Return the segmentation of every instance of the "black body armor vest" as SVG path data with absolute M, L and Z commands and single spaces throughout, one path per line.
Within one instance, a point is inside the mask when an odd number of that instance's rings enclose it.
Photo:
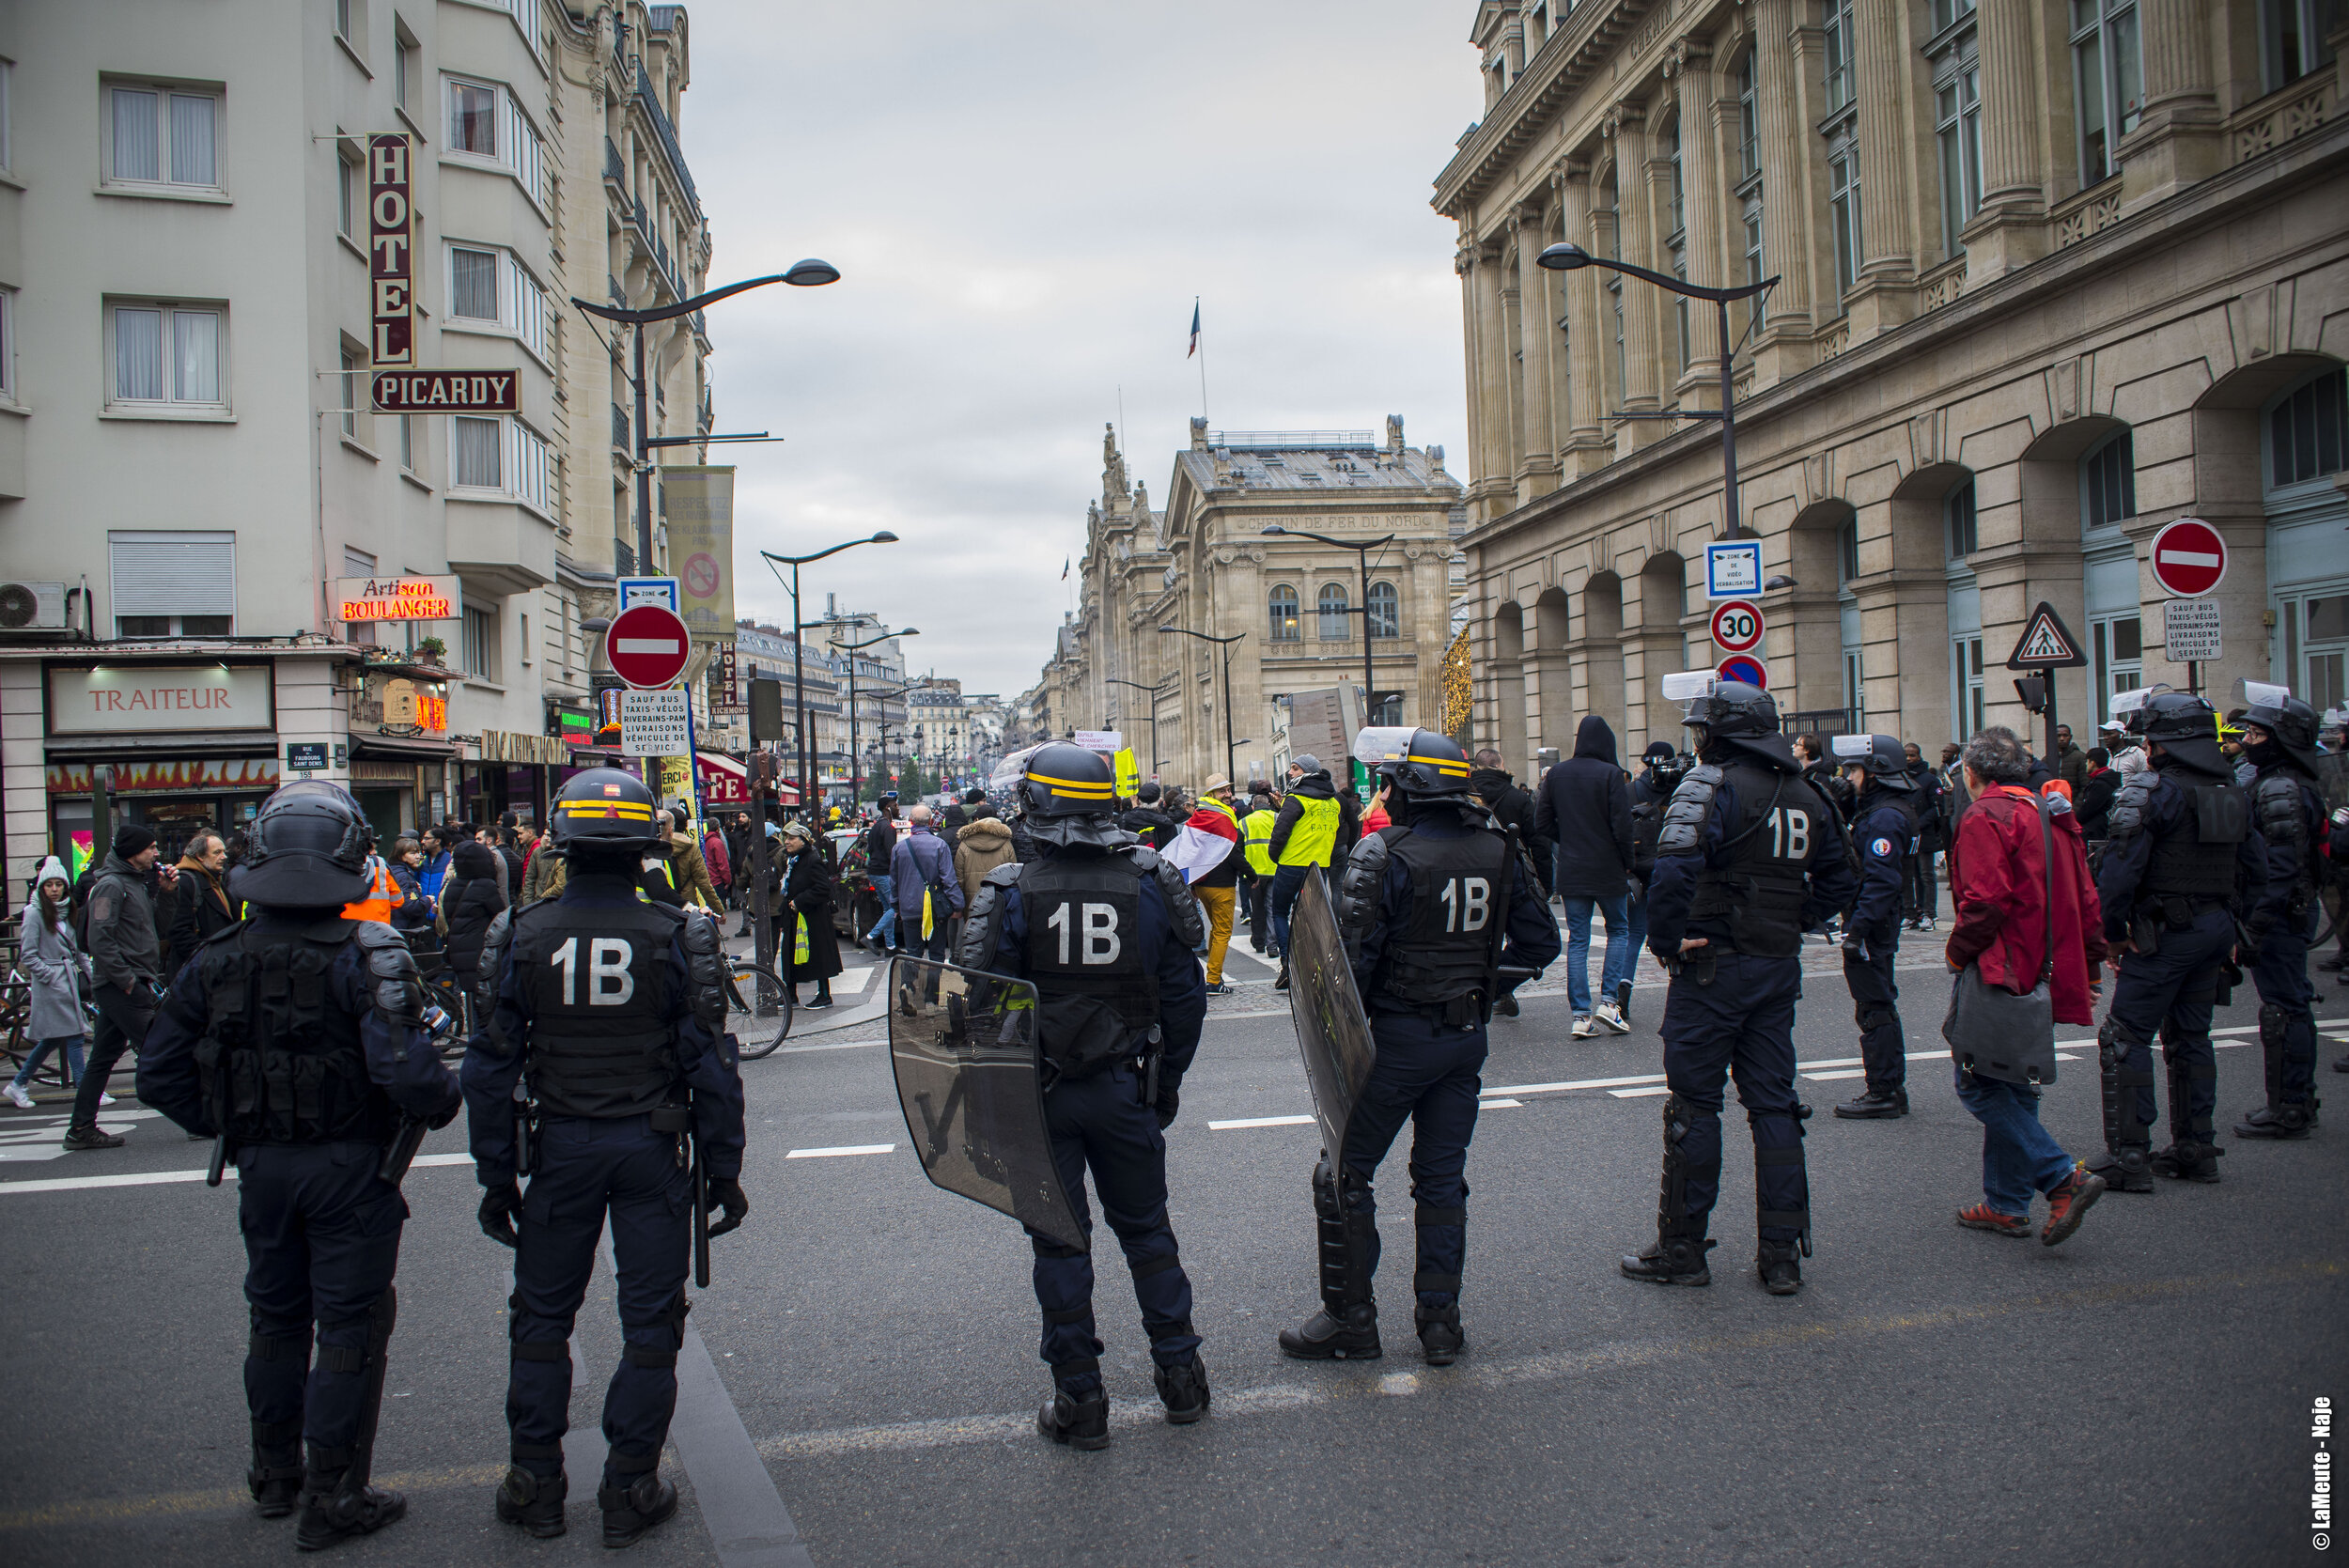
M 678 1076 L 673 1027 L 665 1021 L 673 1002 L 667 955 L 683 916 L 660 905 L 641 903 L 620 908 L 583 908 L 551 900 L 527 905 L 517 916 L 510 957 L 531 1011 L 527 1069 L 533 1090 L 548 1113 L 606 1120 L 648 1112 L 673 1097 Z
M 2269 847 L 2287 846 L 2295 854 L 2295 876 L 2287 901 L 2287 916 L 2295 923 L 2303 919 L 2318 894 L 2322 866 L 2316 851 L 2317 826 L 2324 820 L 2322 804 L 2313 787 L 2291 768 L 2272 765 L 2261 770 L 2251 786 L 2251 799 L 2257 828 Z
M 1771 957 L 1793 957 L 1800 952 L 1801 920 L 1809 866 L 1822 853 L 1840 852 L 1838 828 L 1824 799 L 1804 780 L 1747 760 L 1731 760 L 1722 765 L 1723 782 L 1734 788 L 1738 803 L 1736 819 L 1728 825 L 1723 860 L 1700 869 L 1688 916 L 1690 922 L 1725 923 L 1731 947 L 1744 954 Z
M 1043 1001 L 1068 996 L 1088 998 L 1109 1006 L 1131 1031 L 1146 1031 L 1158 1021 L 1158 985 L 1143 960 L 1140 912 L 1143 872 L 1122 855 L 1058 853 L 1023 865 L 1018 884 L 1026 922 L 1026 971 Z
M 1387 995 L 1415 1005 L 1443 1005 L 1487 988 L 1497 933 L 1494 923 L 1506 922 L 1511 887 L 1505 837 L 1484 830 L 1455 839 L 1431 838 L 1403 827 L 1384 830 L 1390 862 L 1405 866 L 1410 879 L 1412 905 L 1408 925 L 1391 936 L 1384 948 L 1379 986 Z
M 292 1145 L 386 1141 L 396 1119 L 390 1101 L 370 1083 L 357 1017 L 336 1006 L 326 993 L 328 970 L 355 934 L 357 923 L 334 918 L 296 931 L 264 931 L 246 921 L 206 942 L 196 957 L 209 1004 L 205 1034 L 195 1048 L 216 1126 L 239 1144 Z
M 2236 892 L 2236 853 L 2250 831 L 2250 806 L 2244 791 L 2232 781 L 2164 770 L 2164 780 L 2186 794 L 2187 806 L 2176 826 L 2155 840 L 2140 893 L 2151 897 L 2229 898 Z

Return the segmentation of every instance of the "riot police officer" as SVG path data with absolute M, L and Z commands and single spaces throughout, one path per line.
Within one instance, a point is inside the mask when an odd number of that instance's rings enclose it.
M 1856 887 L 1841 816 L 1784 740 L 1774 700 L 1760 688 L 1693 674 L 1665 678 L 1666 698 L 1691 697 L 1686 718 L 1700 763 L 1680 784 L 1667 809 L 1650 893 L 1649 947 L 1672 975 L 1662 1027 L 1668 1094 L 1663 1106 L 1664 1147 L 1657 1241 L 1619 1265 L 1626 1277 L 1663 1284 L 1709 1285 L 1707 1222 L 1720 1185 L 1722 1086 L 1733 1067 L 1755 1143 L 1759 1281 L 1772 1295 L 1794 1295 L 1801 1286 L 1799 1257 L 1810 1253 L 1811 1223 L 1802 1141 L 1810 1110 L 1796 1099 L 1792 1027 L 1800 986 L 1801 934 L 1852 903 Z
M 2259 904 L 2266 889 L 2266 849 L 2251 820 L 2249 802 L 2220 751 L 2217 712 L 2200 696 L 2165 690 L 2143 699 L 2128 720 L 2131 732 L 2147 740 L 2151 766 L 2129 776 L 2112 805 L 2098 889 L 2106 932 L 2119 972 L 2098 1044 L 2107 1152 L 2090 1164 L 2114 1192 L 2151 1192 L 2154 1173 L 2207 1183 L 2218 1181 L 2213 1123 L 2217 1068 L 2209 1032 L 2222 970 L 2237 942 L 2237 913 Z M 2172 1142 L 2159 1153 L 2150 1153 L 2150 1128 L 2156 1116 L 2150 1047 L 2158 1029 L 2168 1069 Z
M 1886 735 L 1846 735 L 1834 737 L 1829 745 L 1856 796 L 1849 832 L 1859 858 L 1859 891 L 1843 924 L 1843 972 L 1854 1002 L 1865 1075 L 1863 1094 L 1833 1108 L 1842 1119 L 1890 1119 L 1906 1114 L 1905 1031 L 1898 1012 L 1894 970 L 1900 937 L 1905 866 L 1916 851 L 1919 831 L 1915 800 L 1918 783 L 1900 740 Z
M 748 1209 L 739 1180 L 744 1140 L 742 1085 L 722 1026 L 725 1011 L 723 959 L 716 925 L 705 913 L 646 899 L 638 891 L 643 857 L 658 845 L 653 795 L 638 778 L 615 769 L 591 769 L 567 783 L 551 810 L 551 836 L 570 868 L 562 893 L 499 914 L 484 941 L 483 974 L 495 989 L 490 1019 L 472 1040 L 461 1071 L 485 1234 L 516 1250 L 510 1320 L 509 1469 L 496 1498 L 497 1517 L 543 1538 L 563 1533 L 568 1482 L 562 1459 L 573 1373 L 568 1344 L 609 1212 L 624 1351 L 607 1389 L 602 1422 L 609 1447 L 598 1495 L 606 1546 L 626 1545 L 676 1512 L 677 1490 L 657 1472 L 676 1398 L 677 1352 L 683 1343 L 695 1153 L 724 1218 L 709 1226 L 711 1236 L 735 1228 Z
M 247 1483 L 262 1517 L 283 1517 L 300 1506 L 296 1544 L 309 1551 L 378 1529 L 405 1514 L 404 1497 L 368 1484 L 397 1296 L 393 1281 L 407 1207 L 397 1183 L 403 1162 L 385 1157 L 406 1123 L 443 1126 L 460 1106 L 457 1079 L 441 1062 L 428 1027 L 426 996 L 410 951 L 387 924 L 344 918 L 341 908 L 367 890 L 367 823 L 351 796 L 334 784 L 303 781 L 277 789 L 256 815 L 247 859 L 231 874 L 230 895 L 255 912 L 210 938 L 178 974 L 139 1058 L 138 1095 L 193 1134 L 215 1138 L 215 1167 L 235 1160 L 252 1327 L 244 1371 L 254 1455 Z
M 1074 745 L 1050 743 L 1027 759 L 1019 789 L 1024 819 L 1038 857 L 990 870 L 972 904 L 957 955 L 962 967 L 1025 979 L 1035 987 L 1047 1078 L 1043 1110 L 1054 1165 L 1086 1237 L 1094 1229 L 1082 1182 L 1090 1168 L 1104 1216 L 1120 1239 L 1151 1346 L 1155 1382 L 1170 1423 L 1188 1424 L 1208 1413 L 1209 1389 L 1191 1319 L 1192 1294 L 1169 1221 L 1163 1131 L 1178 1113 L 1180 1083 L 1196 1052 L 1206 1002 L 1203 974 L 1192 952 L 1204 934 L 1200 912 L 1178 873 L 1114 823 L 1113 775 L 1102 755 Z M 1108 1410 L 1093 1311 L 1094 1258 L 1030 1229 L 1034 1284 L 1043 1319 L 1039 1356 L 1051 1367 L 1055 1390 L 1037 1414 L 1040 1435 L 1086 1451 L 1108 1445 Z
M 1501 970 L 1537 972 L 1560 955 L 1559 932 L 1530 859 L 1470 791 L 1470 764 L 1461 747 L 1439 733 L 1412 730 L 1400 756 L 1381 764 L 1392 825 L 1361 840 L 1345 864 L 1338 904 L 1339 928 L 1377 1048 L 1337 1149 L 1325 1152 L 1312 1181 L 1320 1245 L 1322 1306 L 1300 1326 L 1278 1335 L 1283 1353 L 1299 1359 L 1368 1359 L 1382 1355 L 1372 1281 L 1380 1257 L 1373 1178 L 1406 1120 L 1416 1128 L 1409 1166 L 1415 1211 L 1414 1322 L 1429 1365 L 1450 1365 L 1466 1346 L 1458 1305 L 1464 1265 L 1467 1149 L 1473 1135 L 1489 1017 L 1524 973 L 1504 981 Z
M 2313 708 L 2279 686 L 2246 681 L 2242 755 L 2256 770 L 2249 787 L 2254 822 L 2266 848 L 2267 890 L 2245 923 L 2253 950 L 2251 970 L 2262 1000 L 2259 1026 L 2265 1068 L 2266 1103 L 2233 1126 L 2239 1139 L 2305 1140 L 2318 1124 L 2313 1080 L 2316 1041 L 2307 949 L 2318 905 L 2329 830 L 2317 779 L 2316 717 Z

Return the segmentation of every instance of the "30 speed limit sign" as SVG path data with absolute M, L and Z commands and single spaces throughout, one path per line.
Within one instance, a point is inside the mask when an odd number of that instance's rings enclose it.
M 1711 640 L 1724 653 L 1745 653 L 1756 648 L 1763 640 L 1765 621 L 1759 606 L 1748 600 L 1729 599 L 1716 606 L 1711 618 Z

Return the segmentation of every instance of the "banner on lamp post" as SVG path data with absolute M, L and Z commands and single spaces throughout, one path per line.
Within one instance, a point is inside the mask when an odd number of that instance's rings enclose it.
M 732 639 L 736 626 L 735 591 L 732 567 L 734 466 L 665 467 L 661 471 L 669 543 L 669 560 L 679 582 L 678 613 L 697 640 Z

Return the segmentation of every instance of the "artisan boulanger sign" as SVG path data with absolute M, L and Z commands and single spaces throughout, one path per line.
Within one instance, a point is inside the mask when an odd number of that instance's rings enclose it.
M 414 334 L 413 272 L 412 143 L 405 133 L 371 135 L 368 140 L 368 207 L 372 326 L 371 361 L 376 367 L 412 366 L 416 363 Z
M 350 623 L 412 620 L 453 620 L 460 617 L 460 579 L 453 577 L 336 578 L 335 620 Z
M 518 412 L 518 375 L 512 371 L 413 370 L 378 373 L 372 379 L 372 395 L 375 411 L 390 413 L 472 411 Z

